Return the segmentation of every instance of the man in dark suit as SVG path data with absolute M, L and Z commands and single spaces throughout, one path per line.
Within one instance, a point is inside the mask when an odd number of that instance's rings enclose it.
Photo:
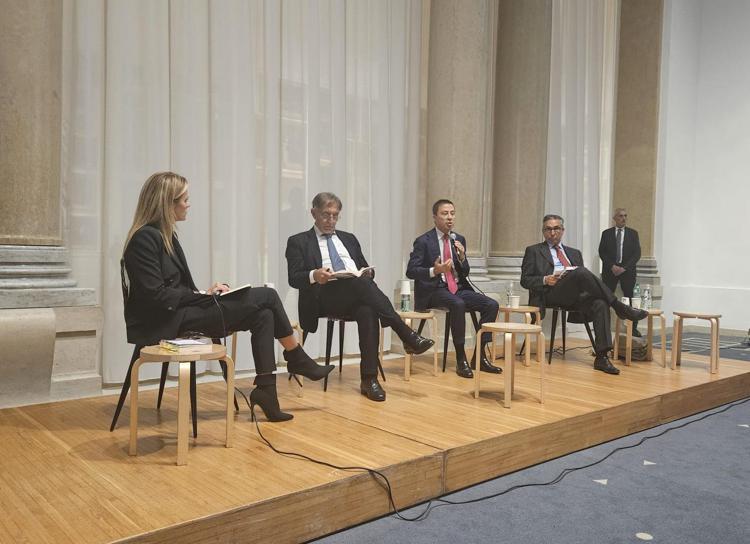
M 361 393 L 371 400 L 385 401 L 385 392 L 377 379 L 379 356 L 379 322 L 392 328 L 401 339 L 408 354 L 421 354 L 435 343 L 413 332 L 399 317 L 388 298 L 378 287 L 374 280 L 374 272 L 370 270 L 357 277 L 346 279 L 334 279 L 334 272 L 341 271 L 355 272 L 369 266 L 354 234 L 335 229 L 342 206 L 341 200 L 334 193 L 320 193 L 313 199 L 311 213 L 315 222 L 312 229 L 292 236 L 288 239 L 286 251 L 289 285 L 299 290 L 299 317 L 302 328 L 306 331 L 313 332 L 317 330 L 319 316 L 352 316 L 358 324 L 361 358 Z
M 542 316 L 547 305 L 563 306 L 580 313 L 589 321 L 593 321 L 595 338 L 595 357 L 594 368 L 609 374 L 619 374 L 619 370 L 608 360 L 608 353 L 612 347 L 610 327 L 609 306 L 623 319 L 637 320 L 646 317 L 646 312 L 623 304 L 600 279 L 584 267 L 582 255 L 578 249 L 566 246 L 561 243 L 564 232 L 564 222 L 562 217 L 550 214 L 544 217 L 542 231 L 545 241 L 526 248 L 522 264 L 521 286 L 529 290 L 529 304 L 541 307 Z
M 632 299 L 633 291 L 636 281 L 636 266 L 641 256 L 641 251 L 638 232 L 626 226 L 627 212 L 624 208 L 616 208 L 613 217 L 615 226 L 603 231 L 601 237 L 598 252 L 603 264 L 601 277 L 606 286 L 614 292 L 619 281 L 624 295 Z M 637 328 L 637 322 L 633 322 L 633 336 L 641 336 Z
M 468 280 L 470 265 L 465 253 L 466 243 L 464 236 L 452 232 L 455 219 L 455 208 L 451 200 L 441 199 L 434 203 L 432 210 L 435 227 L 417 238 L 414 243 L 406 271 L 407 277 L 415 280 L 415 309 L 422 310 L 432 307 L 447 307 L 450 312 L 450 323 L 456 355 L 456 372 L 460 377 L 473 378 L 472 368 L 476 368 L 474 359 L 470 368 L 467 362 L 464 346 L 465 340 L 465 311 L 479 311 L 481 315 L 480 323 L 497 321 L 498 303 L 484 294 L 475 292 Z M 485 355 L 485 345 L 491 341 L 491 334 L 485 333 L 481 341 L 480 358 L 480 367 L 483 372 L 500 373 L 501 369 L 492 365 Z

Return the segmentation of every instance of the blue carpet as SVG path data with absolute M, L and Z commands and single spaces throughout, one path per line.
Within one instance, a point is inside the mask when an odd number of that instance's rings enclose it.
M 388 516 L 318 540 L 327 544 L 341 543 L 400 542 L 433 544 L 447 542 L 530 543 L 634 543 L 648 541 L 663 543 L 702 543 L 747 544 L 750 539 L 750 402 L 744 402 L 725 411 L 648 441 L 635 448 L 619 451 L 599 464 L 572 473 L 554 485 L 517 489 L 503 496 L 468 505 L 437 507 L 421 522 L 407 522 Z M 551 481 L 565 468 L 579 467 L 597 461 L 618 447 L 635 444 L 644 436 L 653 436 L 666 429 L 722 409 L 716 409 L 632 435 L 523 470 L 447 496 L 451 500 L 465 500 L 493 494 L 519 484 Z M 425 504 L 404 511 L 405 516 L 413 517 L 424 511 Z M 607 480 L 605 485 L 594 480 Z
M 744 337 L 720 336 L 719 342 L 720 348 L 720 359 L 733 359 L 737 360 L 750 361 L 750 345 Z M 699 333 L 683 332 L 683 338 L 681 343 L 682 353 L 689 353 L 701 355 L 710 355 L 710 335 L 706 333 Z M 667 349 L 671 350 L 672 335 L 667 335 L 666 344 Z M 658 337 L 655 334 L 654 343 L 654 347 L 662 347 Z

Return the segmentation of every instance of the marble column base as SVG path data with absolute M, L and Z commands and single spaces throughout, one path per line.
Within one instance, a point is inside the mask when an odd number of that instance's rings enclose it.
M 0 309 L 0 345 L 2 349 L 0 363 L 0 408 L 96 395 L 101 393 L 102 380 L 101 374 L 100 340 L 104 314 L 99 306 L 82 307 L 35 308 L 21 309 Z

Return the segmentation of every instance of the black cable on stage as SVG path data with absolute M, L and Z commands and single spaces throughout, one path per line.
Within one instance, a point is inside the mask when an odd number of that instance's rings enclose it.
M 427 513 L 432 505 L 432 501 L 428 502 L 427 507 L 424 512 L 413 518 L 404 517 L 395 504 L 391 483 L 385 474 L 375 469 L 359 466 L 340 466 L 324 461 L 322 461 L 300 453 L 280 450 L 275 447 L 262 433 L 260 429 L 259 423 L 254 411 L 254 406 L 251 405 L 246 395 L 235 386 L 235 389 L 243 398 L 251 411 L 251 419 L 255 424 L 258 434 L 263 442 L 273 451 L 280 455 L 310 462 L 331 468 L 344 471 L 356 471 L 369 473 L 386 491 L 388 495 L 389 502 L 396 516 L 403 521 L 419 521 L 421 517 Z
M 421 513 L 412 518 L 404 516 L 395 504 L 391 485 L 387 477 L 381 472 L 367 467 L 353 466 L 339 466 L 298 453 L 279 450 L 270 443 L 261 432 L 258 421 L 248 399 L 239 389 L 235 388 L 242 396 L 251 409 L 251 418 L 255 423 L 259 435 L 263 442 L 275 452 L 281 455 L 307 461 L 331 468 L 346 471 L 360 471 L 369 473 L 377 481 L 383 480 L 381 484 L 386 489 L 390 503 L 396 517 L 404 521 L 414 522 L 426 519 L 433 510 L 442 506 L 454 506 L 471 504 L 499 497 L 518 489 L 533 487 L 541 487 L 554 485 L 562 481 L 568 474 L 598 465 L 618 452 L 638 447 L 647 441 L 664 435 L 671 431 L 683 428 L 691 424 L 725 412 L 734 407 L 750 402 L 750 397 L 726 405 L 720 409 L 706 414 L 700 417 L 663 430 L 656 434 L 642 437 L 637 443 L 616 448 L 598 460 L 581 466 L 563 469 L 556 477 L 547 482 L 518 484 L 501 491 L 473 499 L 461 500 L 454 500 L 439 498 L 429 500 Z

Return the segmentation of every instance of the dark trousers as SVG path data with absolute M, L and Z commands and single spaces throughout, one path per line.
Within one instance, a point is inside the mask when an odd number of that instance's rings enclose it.
M 277 292 L 273 289 L 261 287 L 244 290 L 215 299 L 209 299 L 199 305 L 188 307 L 180 328 L 182 332 L 198 332 L 213 338 L 222 337 L 237 331 L 250 331 L 252 351 L 257 375 L 255 382 L 258 386 L 275 382 L 275 377 L 273 373 L 276 369 L 274 339 L 282 338 L 293 334 L 290 323 Z
M 602 273 L 601 278 L 605 285 L 613 292 L 614 292 L 619 281 L 624 296 L 632 298 L 633 294 L 633 290 L 636 282 L 636 276 L 635 272 L 626 271 L 619 276 L 615 276 L 610 270 L 603 270 Z
M 379 356 L 379 322 L 392 328 L 403 341 L 412 331 L 399 317 L 388 298 L 370 277 L 360 277 L 329 282 L 321 287 L 319 306 L 322 315 L 339 317 L 350 316 L 357 322 L 358 327 L 361 358 L 360 373 L 363 378 L 377 376 Z
M 428 307 L 446 307 L 450 312 L 451 320 L 450 324 L 453 341 L 455 347 L 463 346 L 465 342 L 465 311 L 480 311 L 480 324 L 497 321 L 499 305 L 496 301 L 482 294 L 469 289 L 459 289 L 456 294 L 451 294 L 447 288 L 436 288 L 428 300 Z M 491 333 L 484 333 L 482 337 L 482 343 L 491 342 Z
M 595 346 L 596 355 L 605 355 L 612 347 L 609 306 L 617 299 L 610 289 L 605 285 L 601 279 L 584 267 L 578 267 L 577 269 L 570 271 L 554 286 L 546 291 L 545 298 L 547 306 L 562 306 L 582 313 L 588 321 L 592 321 L 594 326 Z

